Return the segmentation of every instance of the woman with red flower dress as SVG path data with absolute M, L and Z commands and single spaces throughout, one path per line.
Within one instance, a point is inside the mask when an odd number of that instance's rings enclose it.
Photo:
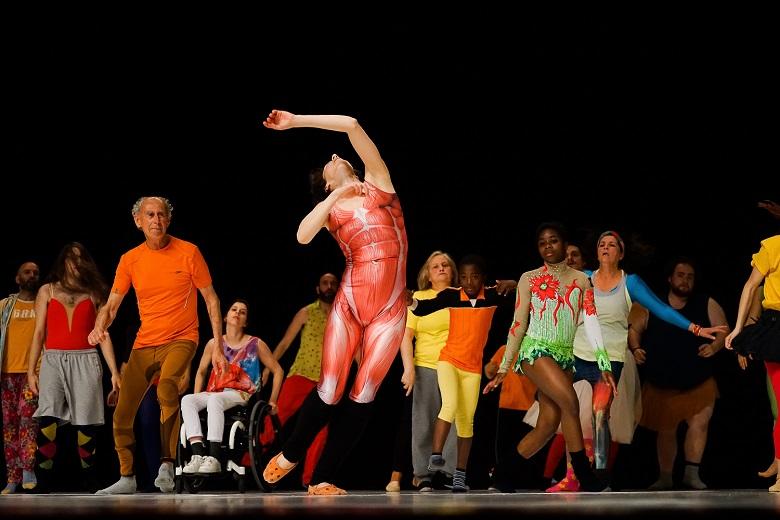
M 578 323 L 582 317 L 604 381 L 616 392 L 608 356 L 604 348 L 591 285 L 587 275 L 568 266 L 566 262 L 566 232 L 558 223 L 544 223 L 537 230 L 537 246 L 544 263 L 542 267 L 522 274 L 518 284 L 514 320 L 509 332 L 505 354 L 496 377 L 487 384 L 485 392 L 491 391 L 502 382 L 519 348 L 519 354 L 513 369 L 527 375 L 539 389 L 540 409 L 536 427 L 518 443 L 518 451 L 526 460 L 540 450 L 554 434 L 560 421 L 575 473 L 583 490 L 600 491 L 606 488 L 605 484 L 595 475 L 585 454 L 579 415 L 579 403 L 572 384 L 574 363 L 573 342 Z

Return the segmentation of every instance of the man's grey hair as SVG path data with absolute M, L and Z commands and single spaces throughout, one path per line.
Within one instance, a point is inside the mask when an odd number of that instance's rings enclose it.
M 155 199 L 159 201 L 166 207 L 169 218 L 172 217 L 173 207 L 171 203 L 168 198 L 157 196 L 143 196 L 138 199 L 134 204 L 131 212 L 133 217 L 137 216 L 140 212 L 142 206 L 144 202 L 148 199 Z

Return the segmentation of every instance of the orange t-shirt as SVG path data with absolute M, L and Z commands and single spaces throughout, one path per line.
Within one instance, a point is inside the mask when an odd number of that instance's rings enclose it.
M 536 387 L 527 376 L 516 373 L 512 370 L 509 370 L 501 385 L 499 404 L 499 408 L 518 410 L 528 410 L 533 403 L 536 391 Z M 500 366 L 502 360 L 507 346 L 503 345 L 498 349 L 490 361 Z M 516 355 L 510 366 L 514 366 L 518 355 Z
M 133 348 L 139 348 L 164 345 L 177 340 L 189 340 L 198 343 L 197 290 L 210 286 L 212 282 L 207 265 L 196 245 L 170 236 L 170 243 L 162 249 L 152 250 L 144 243 L 124 254 L 118 265 L 112 291 L 124 295 L 132 285 L 136 292 L 141 324 Z

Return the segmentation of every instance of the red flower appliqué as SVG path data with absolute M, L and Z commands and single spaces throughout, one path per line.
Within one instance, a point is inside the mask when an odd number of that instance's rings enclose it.
M 531 279 L 531 292 L 541 300 L 556 300 L 558 296 L 557 292 L 560 282 L 550 274 L 543 274 Z
M 590 289 L 585 292 L 583 307 L 587 315 L 596 315 L 597 313 L 594 297 L 594 293 L 592 289 Z

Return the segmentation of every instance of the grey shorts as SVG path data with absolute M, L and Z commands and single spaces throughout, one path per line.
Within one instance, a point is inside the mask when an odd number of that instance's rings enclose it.
M 79 350 L 66 350 L 46 349 L 42 357 L 39 381 L 39 393 L 38 408 L 33 417 L 48 416 L 58 418 L 62 422 L 69 422 L 75 425 L 102 425 L 104 421 L 104 414 L 101 361 L 97 352 L 94 348 Z

